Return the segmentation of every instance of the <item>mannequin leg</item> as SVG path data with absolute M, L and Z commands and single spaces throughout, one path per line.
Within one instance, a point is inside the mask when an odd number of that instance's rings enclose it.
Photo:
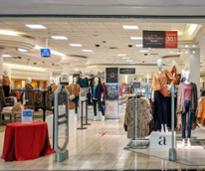
M 182 138 L 185 139 L 186 137 L 186 111 L 182 113 Z
M 95 100 L 93 100 L 93 107 L 94 115 L 94 119 L 92 120 L 96 121 L 97 111 L 97 101 Z
M 100 110 L 102 114 L 101 119 L 103 122 L 105 119 L 104 115 L 105 115 L 103 106 L 102 105 L 101 100 L 98 100 L 98 104 L 99 112 Z
M 187 138 L 188 136 L 187 146 L 190 147 L 191 147 L 191 141 L 190 140 L 191 136 L 192 122 L 192 113 L 189 109 L 188 116 L 188 129 L 187 127 L 188 131 L 188 135 Z
M 157 125 L 156 129 L 160 131 L 161 130 L 162 132 L 163 128 L 163 124 L 162 119 L 163 113 L 162 102 L 162 98 L 163 98 L 160 92 L 156 91 L 155 93 L 154 91 L 154 101 L 156 112 L 156 119 Z
M 186 146 L 185 145 L 185 139 L 182 139 L 182 147 Z

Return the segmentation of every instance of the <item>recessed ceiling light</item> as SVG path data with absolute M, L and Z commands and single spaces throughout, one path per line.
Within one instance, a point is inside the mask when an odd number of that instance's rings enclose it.
M 194 50 L 191 52 L 194 54 L 197 52 Z
M 10 58 L 13 57 L 9 54 L 3 54 L 2 57 L 5 58 Z
M 131 59 L 125 61 L 129 62 L 127 63 L 133 63 L 133 60 L 129 60 Z
M 197 48 L 196 47 L 195 43 L 194 45 L 192 45 L 193 48 Z
M 46 29 L 46 27 L 42 25 L 38 24 L 26 24 L 25 26 L 31 29 Z
M 127 56 L 127 54 L 119 54 L 116 56 L 122 57 Z
M 13 36 L 18 36 L 20 33 L 14 31 L 8 30 L 0 30 L 0 35 Z
M 143 49 L 141 50 L 139 50 L 139 52 L 144 53 L 148 53 L 150 51 Z
M 64 36 L 56 35 L 51 36 L 52 39 L 57 40 L 67 40 L 68 38 Z
M 188 30 L 187 30 L 190 36 L 191 35 L 196 31 L 196 30 L 198 26 L 198 24 L 188 24 Z
M 94 51 L 90 49 L 82 49 L 82 52 L 88 53 L 92 53 Z
M 82 45 L 81 44 L 73 43 L 68 44 L 72 47 L 82 47 Z
M 28 52 L 28 50 L 22 48 L 18 48 L 16 49 L 20 52 L 24 52 L 22 53 Z
M 189 48 L 189 45 L 186 45 L 183 47 L 188 48 Z
M 140 28 L 136 25 L 123 25 L 123 28 L 126 30 L 136 30 Z
M 136 47 L 141 48 L 142 46 L 142 44 L 136 44 Z
M 130 58 L 126 56 L 121 58 L 124 60 L 126 60 Z
M 131 36 L 130 39 L 133 40 L 141 40 L 144 39 L 140 36 Z

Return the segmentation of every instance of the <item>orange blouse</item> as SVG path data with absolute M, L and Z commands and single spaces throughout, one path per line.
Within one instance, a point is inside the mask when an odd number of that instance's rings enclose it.
M 3 86 L 10 86 L 10 80 L 8 76 L 3 76 L 3 82 L 2 80 Z

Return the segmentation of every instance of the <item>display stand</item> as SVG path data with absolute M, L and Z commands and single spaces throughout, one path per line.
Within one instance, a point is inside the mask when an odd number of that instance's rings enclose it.
M 84 127 L 84 113 L 83 106 L 84 108 L 84 103 L 88 101 L 86 100 L 81 100 L 81 112 L 80 123 L 80 127 L 76 129 L 78 129 L 79 130 L 86 129 L 88 128 Z
M 54 94 L 54 138 L 54 149 L 56 152 L 55 159 L 57 162 L 61 162 L 67 159 L 68 157 L 68 152 L 67 147 L 69 139 L 69 109 L 68 105 L 69 101 L 68 100 L 69 98 L 67 89 L 62 85 L 59 85 L 57 89 Z M 60 128 L 63 128 L 64 132 L 64 139 L 60 139 L 59 136 L 63 134 L 60 132 Z M 61 145 L 59 144 L 63 142 L 63 144 Z
M 149 144 L 149 140 L 144 138 L 138 138 L 138 116 L 136 108 L 138 107 L 138 100 L 137 103 L 135 101 L 134 106 L 135 111 L 134 116 L 134 125 L 133 130 L 134 128 L 133 132 L 134 134 L 132 140 L 123 148 L 128 150 L 131 149 L 144 149 L 148 148 Z

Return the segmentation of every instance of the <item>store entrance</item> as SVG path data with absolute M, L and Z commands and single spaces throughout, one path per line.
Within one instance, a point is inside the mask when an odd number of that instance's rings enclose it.
M 130 166 L 137 167 L 133 160 L 137 161 L 136 156 L 155 159 L 168 162 L 169 158 L 169 149 L 173 147 L 177 150 L 177 161 L 181 165 L 204 165 L 204 158 L 195 158 L 196 154 L 205 155 L 204 147 L 205 135 L 203 130 L 204 118 L 204 71 L 204 52 L 203 47 L 205 43 L 204 26 L 202 22 L 172 20 L 152 19 L 142 21 L 141 19 L 97 18 L 17 18 L 19 19 L 0 20 L 0 64 L 1 86 L 0 97 L 1 123 L 0 130 L 2 134 L 5 132 L 6 124 L 12 122 L 21 122 L 23 109 L 33 109 L 33 121 L 40 121 L 47 122 L 52 148 L 54 141 L 53 116 L 55 109 L 54 95 L 59 85 L 63 83 L 69 93 L 69 143 L 68 148 L 71 160 L 82 162 L 80 168 L 89 168 L 89 160 L 96 160 L 96 163 L 92 163 L 93 168 L 97 168 L 99 163 L 102 168 L 104 162 L 114 158 L 109 167 L 118 168 L 120 164 L 119 158 Z M 59 140 L 64 142 L 64 127 L 59 132 Z M 126 155 L 131 158 L 131 162 L 125 161 Z M 137 140 L 134 145 L 132 140 Z M 170 133 L 173 128 L 174 134 Z M 3 149 L 3 139 L 1 143 Z

